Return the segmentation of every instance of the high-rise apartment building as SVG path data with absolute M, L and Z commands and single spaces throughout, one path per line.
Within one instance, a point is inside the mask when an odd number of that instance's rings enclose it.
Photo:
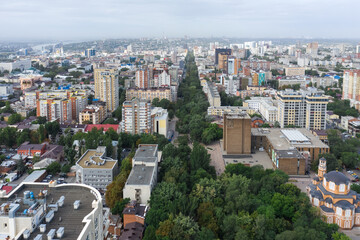
M 218 69 L 225 71 L 227 74 L 228 66 L 228 55 L 225 53 L 219 53 L 218 56 L 218 66 L 217 64 Z
M 136 87 L 141 88 L 149 88 L 150 86 L 150 72 L 146 69 L 142 69 L 137 71 L 136 70 L 135 85 Z
M 216 49 L 215 50 L 215 65 L 219 64 L 218 63 L 219 54 L 222 53 L 226 55 L 232 55 L 232 49 L 225 48 L 221 49 L 222 48 L 218 48 Z
M 95 98 L 99 99 L 101 101 L 106 102 L 107 109 L 110 113 L 114 111 L 118 108 L 119 104 L 119 91 L 118 74 L 117 69 L 113 68 L 95 68 L 94 72 L 95 90 Z
M 229 56 L 227 60 L 228 61 L 227 64 L 227 74 L 232 75 L 236 75 L 238 74 L 238 70 L 241 68 L 241 64 L 240 59 L 237 58 L 233 56 Z
M 72 115 L 71 104 L 70 100 L 66 99 L 59 99 L 53 98 L 55 99 L 50 99 L 38 100 L 37 103 L 37 116 L 40 117 L 38 116 L 47 117 L 45 118 L 49 121 L 59 120 L 61 124 L 67 121 L 72 120 Z
M 72 97 L 77 97 L 77 99 L 82 99 L 82 102 L 87 103 L 87 90 L 71 89 L 69 90 L 63 90 L 45 91 L 25 92 L 24 97 L 25 107 L 30 108 L 35 108 L 37 105 L 37 100 L 41 100 L 51 98 L 64 98 L 69 99 Z M 78 112 L 82 110 L 84 108 L 79 108 Z M 72 108 L 73 108 L 77 106 L 73 106 Z
M 278 92 L 278 120 L 282 128 L 289 125 L 296 126 L 304 128 L 311 130 L 319 130 L 326 129 L 326 114 L 328 101 L 328 96 L 324 95 L 324 92 L 309 88 L 309 90 L 305 91 L 294 91 L 290 89 Z
M 318 53 L 318 48 L 319 46 L 317 42 L 311 42 L 313 43 L 308 43 L 306 50 L 306 53 L 311 55 L 316 56 Z
M 306 112 L 305 126 L 307 129 L 316 130 L 321 130 L 326 129 L 326 117 L 327 105 L 329 100 L 328 97 L 321 92 L 313 92 L 305 96 Z
M 360 42 L 356 47 L 356 53 L 358 53 L 359 55 L 360 51 Z
M 350 105 L 358 110 L 360 110 L 360 70 L 346 70 L 344 71 L 343 80 L 343 91 L 342 98 L 345 99 L 349 99 L 350 101 Z
M 145 100 L 140 100 L 135 98 L 134 100 L 124 102 L 122 107 L 122 131 L 127 133 L 136 134 L 147 133 L 151 133 L 152 129 L 151 114 L 151 103 Z
M 58 120 L 62 123 L 69 121 L 79 121 L 79 113 L 86 107 L 87 103 L 87 96 L 86 92 L 64 91 L 56 91 L 54 92 L 40 92 L 30 93 L 25 95 L 25 106 L 29 107 L 33 107 L 34 101 L 36 108 L 37 112 L 37 116 L 41 116 L 46 117 L 48 121 Z
M 85 57 L 92 57 L 96 55 L 96 50 L 94 49 L 86 49 L 85 52 Z
M 159 87 L 170 86 L 171 84 L 171 76 L 164 70 L 159 76 L 158 74 L 157 85 L 155 85 L 155 87 Z

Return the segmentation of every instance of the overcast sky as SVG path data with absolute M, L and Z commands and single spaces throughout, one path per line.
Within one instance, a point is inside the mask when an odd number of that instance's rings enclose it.
M 146 37 L 182 37 L 186 35 L 190 37 L 211 37 L 268 38 L 297 37 L 348 38 L 360 38 L 360 19 L 359 14 L 360 0 L 238 0 L 0 0 L 0 40 L 15 40 L 19 41 L 34 40 L 87 40 L 111 38 Z

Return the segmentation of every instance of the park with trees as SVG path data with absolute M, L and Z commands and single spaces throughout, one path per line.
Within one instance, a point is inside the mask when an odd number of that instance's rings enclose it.
M 284 172 L 277 170 L 265 169 L 261 166 L 248 167 L 241 164 L 229 164 L 222 175 L 216 176 L 214 167 L 210 165 L 210 156 L 204 146 L 195 141 L 201 136 L 190 127 L 192 121 L 196 121 L 197 125 L 203 131 L 207 128 L 198 123 L 203 123 L 207 120 L 197 113 L 206 108 L 206 102 L 200 92 L 196 92 L 198 79 L 189 72 L 195 73 L 197 68 L 191 65 L 191 54 L 186 58 L 187 77 L 182 85 L 180 94 L 183 98 L 183 109 L 176 111 L 180 121 L 178 128 L 185 133 L 190 133 L 179 137 L 177 146 L 169 143 L 163 148 L 157 187 L 153 189 L 150 201 L 150 209 L 146 216 L 146 228 L 143 240 L 162 240 L 193 239 L 197 240 L 208 239 L 224 239 L 229 240 L 236 239 L 274 239 L 278 240 L 293 239 L 338 239 L 350 239 L 342 233 L 337 232 L 338 228 L 337 224 L 328 224 L 322 221 L 318 211 L 312 207 L 306 194 L 301 192 L 299 188 L 288 182 L 288 177 Z M 188 116 L 184 113 L 187 106 L 193 104 L 192 99 L 196 99 L 198 111 L 194 112 Z M 194 142 L 190 148 L 188 135 Z

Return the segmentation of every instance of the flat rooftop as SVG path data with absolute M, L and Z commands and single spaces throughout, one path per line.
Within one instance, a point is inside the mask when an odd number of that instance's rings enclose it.
M 133 160 L 136 161 L 154 162 L 157 161 L 158 144 L 140 144 L 134 156 Z
M 246 111 L 242 111 L 244 112 L 232 114 L 230 113 L 231 114 L 226 114 L 226 118 L 229 119 L 251 119 L 249 115 Z
M 82 157 L 78 160 L 77 164 L 81 166 L 83 168 L 96 168 L 107 169 L 111 169 L 116 165 L 117 161 L 110 158 L 104 157 L 101 156 L 105 154 L 103 152 L 99 152 L 96 150 L 87 150 Z
M 24 191 L 30 191 L 34 193 L 35 198 L 37 200 L 40 190 L 47 190 L 46 203 L 48 204 L 55 203 L 59 200 L 61 196 L 65 197 L 64 203 L 63 207 L 59 207 L 59 211 L 55 212 L 53 220 L 47 224 L 45 233 L 40 233 L 39 227 L 32 233 L 29 239 L 34 239 L 39 234 L 43 234 L 43 239 L 45 239 L 48 232 L 52 229 L 57 229 L 64 226 L 65 230 L 64 235 L 62 239 L 70 240 L 77 239 L 82 230 L 84 225 L 82 221 L 93 209 L 92 206 L 92 202 L 97 198 L 91 193 L 91 189 L 83 186 L 76 186 L 69 184 L 62 184 L 55 187 L 49 187 L 49 183 L 35 183 L 37 184 L 26 183 L 16 191 L 11 193 L 10 198 L 0 198 L 0 204 L 4 203 L 11 202 L 17 199 L 21 199 L 20 208 L 15 214 L 21 214 L 24 210 L 31 207 L 23 203 Z M 77 200 L 81 200 L 80 208 L 74 211 L 73 204 Z M 41 222 L 45 224 L 45 219 Z
M 140 165 L 136 165 L 134 166 L 133 166 L 132 170 L 127 180 L 126 185 L 150 185 L 151 181 L 156 170 L 153 166 L 146 166 Z
M 299 152 L 298 150 L 280 150 L 276 151 L 277 156 L 280 158 L 303 158 L 303 157 Z
M 326 144 L 322 142 L 319 138 L 315 136 L 308 130 L 304 128 L 296 128 L 292 129 L 288 128 L 284 129 L 276 128 L 252 128 L 251 131 L 252 136 L 266 136 L 271 143 L 274 149 L 279 150 L 288 150 L 292 147 L 299 148 L 303 147 L 312 148 L 330 148 Z

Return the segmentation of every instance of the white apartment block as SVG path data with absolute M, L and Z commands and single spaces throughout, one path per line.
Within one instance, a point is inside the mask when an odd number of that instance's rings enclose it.
M 36 108 L 37 96 L 36 92 L 25 92 L 24 97 L 25 107 L 28 108 Z
M 224 82 L 225 90 L 226 94 L 235 95 L 236 95 L 236 93 L 240 88 L 240 79 L 234 79 L 233 75 L 228 77 L 225 77 Z
M 109 225 L 107 221 L 109 209 L 103 207 L 102 197 L 99 191 L 93 187 L 82 184 L 61 184 L 57 185 L 55 180 L 49 183 L 33 182 L 22 183 L 9 193 L 7 195 L 5 190 L 0 190 L 0 239 L 54 239 L 55 235 L 59 238 L 66 239 L 89 240 L 89 239 L 100 240 L 106 236 Z M 80 202 L 79 207 L 75 209 L 76 201 Z
M 276 101 L 267 99 L 263 99 L 265 100 L 261 100 L 259 110 L 260 113 L 264 118 L 267 122 L 274 123 L 277 121 L 278 121 L 278 109 L 276 103 Z
M 158 85 L 154 87 L 170 86 L 171 84 L 171 76 L 165 71 L 163 71 L 158 77 L 157 84 L 158 82 Z
M 278 120 L 278 109 L 276 105 L 276 101 L 275 101 L 270 97 L 251 97 L 251 99 L 245 101 L 244 106 L 246 106 L 259 112 L 267 122 L 274 123 Z
M 0 84 L 0 97 L 6 97 L 13 94 L 14 93 L 13 89 L 13 85 L 11 84 Z
M 2 72 L 6 70 L 10 72 L 10 73 L 15 69 L 20 69 L 22 71 L 31 68 L 31 60 L 16 60 L 18 61 L 10 62 L 0 62 L 0 71 Z

